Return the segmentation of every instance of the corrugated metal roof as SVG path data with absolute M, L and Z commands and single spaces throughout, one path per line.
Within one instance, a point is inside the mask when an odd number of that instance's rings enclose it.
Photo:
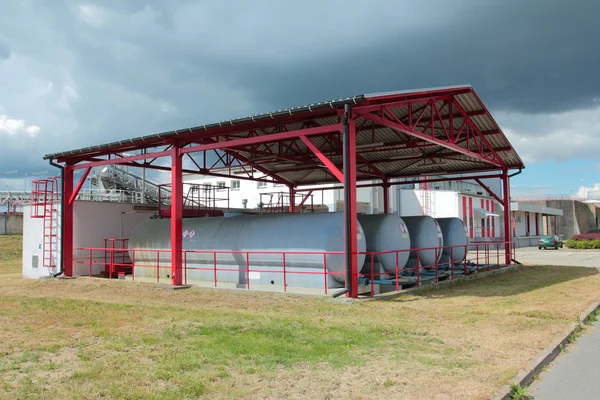
M 285 125 L 287 131 L 299 130 L 307 126 L 324 126 L 337 124 L 339 120 L 338 112 L 348 103 L 356 105 L 356 109 L 377 105 L 394 105 L 391 111 L 398 120 L 408 119 L 408 106 L 406 102 L 431 96 L 441 113 L 447 96 L 453 96 L 466 113 L 470 113 L 469 118 L 479 131 L 485 132 L 484 137 L 506 165 L 511 168 L 524 168 L 522 161 L 470 85 L 377 93 L 350 97 L 210 124 L 172 131 L 95 146 L 46 155 L 46 159 L 67 159 L 74 156 L 89 157 L 120 151 L 125 147 L 134 149 L 155 146 L 179 135 L 200 135 L 204 138 L 213 136 L 219 142 L 248 136 L 250 132 L 267 135 L 266 131 Z M 407 147 L 406 142 L 411 136 L 388 127 L 378 125 L 359 117 L 356 121 L 357 131 L 358 179 L 373 179 L 377 176 L 369 172 L 369 163 L 388 178 L 404 177 L 425 174 L 438 175 L 488 170 L 492 168 L 490 164 L 423 139 L 413 138 L 413 142 L 427 145 L 418 149 Z M 310 152 L 304 143 L 298 140 L 292 149 L 290 140 L 257 145 L 254 151 L 263 153 L 253 155 L 250 151 L 228 147 L 227 152 L 241 156 L 256 167 L 296 185 L 336 181 L 335 177 L 314 157 L 314 162 L 293 162 Z M 310 140 L 340 168 L 343 162 L 340 134 L 327 138 L 319 135 L 311 136 Z M 446 133 L 450 125 L 448 117 L 438 118 L 434 115 L 435 128 L 433 133 L 436 139 L 447 141 Z M 412 111 L 413 119 L 423 111 L 420 125 L 431 121 L 430 108 L 415 104 Z M 465 118 L 461 115 L 453 118 L 453 125 L 456 131 L 462 127 Z M 281 161 L 263 161 L 267 152 L 278 154 Z M 466 149 L 467 143 L 464 135 L 455 143 Z M 471 139 L 468 150 L 476 151 L 476 146 Z M 229 127 L 234 127 L 226 138 L 224 134 Z M 443 157 L 443 165 L 438 159 Z

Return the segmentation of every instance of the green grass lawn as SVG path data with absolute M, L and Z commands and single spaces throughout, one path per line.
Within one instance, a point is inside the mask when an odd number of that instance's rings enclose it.
M 572 267 L 531 267 L 441 289 L 417 292 L 386 301 L 367 301 L 345 304 L 317 297 L 194 288 L 182 291 L 170 291 L 147 284 L 89 278 L 43 281 L 28 280 L 20 278 L 20 254 L 18 237 L 0 237 L 1 254 L 11 254 L 0 260 L 0 374 L 0 398 L 88 399 L 283 398 L 403 398 L 482 399 L 491 397 L 522 368 L 571 324 L 586 307 L 600 297 L 600 275 L 596 269 Z

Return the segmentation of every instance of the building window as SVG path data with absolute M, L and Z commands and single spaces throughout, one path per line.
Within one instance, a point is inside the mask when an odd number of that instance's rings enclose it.
M 225 181 L 219 181 L 216 183 L 217 189 L 218 191 L 222 191 L 225 190 Z
M 278 182 L 274 182 L 274 186 L 273 184 L 274 187 L 279 187 L 284 186 L 283 184 Z
M 234 190 L 239 190 L 240 188 L 240 181 L 238 180 L 233 180 L 231 183 L 231 189 Z
M 257 184 L 257 188 L 265 188 L 267 187 L 267 183 L 262 181 L 258 181 Z

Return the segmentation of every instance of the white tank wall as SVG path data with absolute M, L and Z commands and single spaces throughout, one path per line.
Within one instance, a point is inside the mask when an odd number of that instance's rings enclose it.
M 402 270 L 406 264 L 410 254 L 409 250 L 411 245 L 409 232 L 407 226 L 401 218 L 392 214 L 378 214 L 374 215 L 359 215 L 358 220 L 364 230 L 366 241 L 366 252 L 382 252 L 400 250 L 407 250 L 397 253 L 376 254 L 373 261 L 381 263 L 382 269 L 387 272 L 396 272 L 396 261 L 398 265 L 398 270 Z M 368 256 L 363 269 L 363 273 L 370 273 L 370 256 Z
M 246 272 L 247 262 L 251 270 L 261 270 L 249 274 L 250 281 L 283 285 L 282 266 L 282 253 L 286 251 L 287 286 L 319 288 L 323 286 L 323 255 L 319 252 L 344 252 L 344 213 L 315 213 L 297 214 L 286 213 L 255 216 L 246 216 L 184 219 L 183 224 L 184 237 L 182 245 L 184 250 L 206 250 L 208 253 L 186 253 L 186 260 L 188 281 L 213 281 L 214 254 L 209 251 L 222 251 L 217 255 L 217 281 L 240 284 L 246 283 Z M 169 220 L 147 220 L 136 228 L 130 238 L 129 247 L 133 249 L 154 249 L 167 250 L 171 248 Z M 136 268 L 135 277 L 153 278 L 157 275 L 156 266 L 157 254 L 152 251 L 137 250 L 135 254 Z M 344 254 L 327 254 L 327 271 L 340 275 L 329 274 L 330 287 L 340 287 L 345 279 Z M 364 264 L 366 245 L 365 235 L 359 222 L 357 226 L 358 252 L 359 269 Z M 169 253 L 163 252 L 158 256 L 162 267 L 171 266 Z M 161 277 L 169 278 L 170 270 L 164 267 L 159 273 Z M 313 252 L 317 254 L 298 254 L 303 252 Z M 253 253 L 247 259 L 245 252 Z M 315 271 L 315 275 L 304 274 Z
M 133 204 L 120 203 L 96 202 L 76 201 L 74 207 L 74 247 L 88 247 L 99 248 L 104 247 L 104 238 L 128 237 L 137 225 L 151 216 L 153 212 L 133 212 Z M 23 226 L 23 277 L 36 279 L 43 276 L 48 276 L 58 271 L 43 267 L 43 252 L 42 248 L 43 236 L 43 218 L 31 218 L 31 206 L 25 206 L 23 211 L 24 215 Z M 73 274 L 78 275 L 87 275 L 89 271 L 88 265 L 75 264 Z M 89 252 L 87 256 L 77 252 L 74 257 L 81 260 L 89 260 Z M 60 213 L 56 213 L 55 225 L 60 233 Z M 103 265 L 94 265 L 91 272 L 98 273 L 103 269 Z M 35 269 L 31 261 L 37 254 L 40 265 Z M 100 252 L 96 252 L 96 260 L 104 259 L 103 254 L 100 258 Z M 60 244 L 57 250 L 57 257 L 60 258 Z M 60 204 L 56 207 L 60 210 Z
M 429 215 L 435 218 L 457 217 L 459 212 L 459 194 L 454 191 L 430 190 L 428 195 L 430 200 Z M 400 216 L 416 216 L 423 215 L 424 203 L 425 197 L 422 190 L 400 190 Z

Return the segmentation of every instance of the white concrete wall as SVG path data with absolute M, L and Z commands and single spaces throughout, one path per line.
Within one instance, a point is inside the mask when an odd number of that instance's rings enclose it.
M 514 235 L 517 236 L 526 236 L 526 223 L 525 212 L 521 211 L 514 211 L 515 224 Z
M 139 223 L 151 217 L 155 213 L 148 211 L 133 211 L 133 204 L 120 203 L 77 201 L 74 206 L 74 248 L 104 248 L 104 238 L 127 238 Z M 23 277 L 36 278 L 50 275 L 58 271 L 43 266 L 43 218 L 31 218 L 31 206 L 24 206 L 23 264 Z M 89 271 L 89 265 L 75 264 L 73 274 L 78 275 L 87 275 Z M 89 260 L 89 252 L 75 252 L 74 259 L 84 261 Z M 53 225 L 56 233 L 60 233 L 60 213 L 55 213 L 56 218 Z M 92 270 L 93 275 L 99 273 L 103 270 L 103 265 L 95 265 Z M 102 252 L 94 252 L 94 259 L 98 261 L 103 260 L 104 256 Z M 39 265 L 36 269 L 32 264 L 32 258 L 38 255 Z M 58 245 L 56 257 L 60 260 L 60 245 Z

